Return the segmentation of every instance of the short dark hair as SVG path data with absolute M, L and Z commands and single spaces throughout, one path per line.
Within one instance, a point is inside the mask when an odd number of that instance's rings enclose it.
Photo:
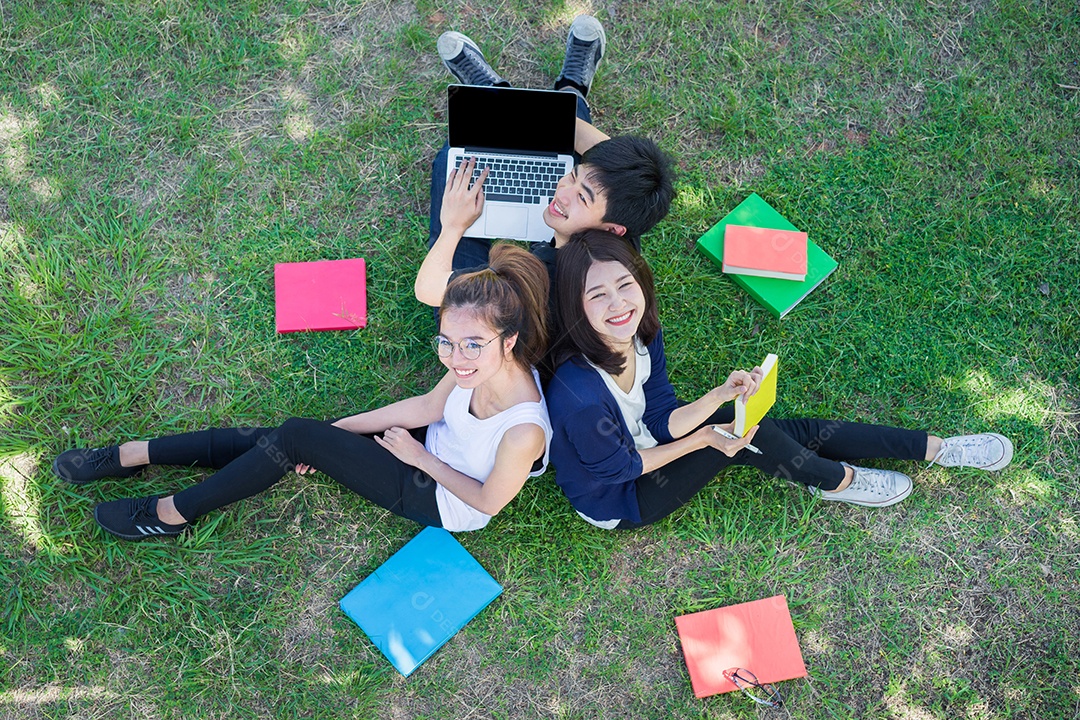
M 512 352 L 515 361 L 526 368 L 539 364 L 547 349 L 548 335 L 546 322 L 549 290 L 549 276 L 542 262 L 525 249 L 506 243 L 498 243 L 491 248 L 488 268 L 455 277 L 448 285 L 440 309 L 440 315 L 453 308 L 471 308 L 503 338 L 518 333 L 518 338 Z
M 645 305 L 637 332 L 637 338 L 646 345 L 654 340 L 660 329 L 652 271 L 641 255 L 621 237 L 605 230 L 591 229 L 573 235 L 567 244 L 558 250 L 556 275 L 557 311 L 557 339 L 552 351 L 555 366 L 578 355 L 583 356 L 606 372 L 613 374 L 621 373 L 625 366 L 621 355 L 612 350 L 591 325 L 584 314 L 584 294 L 587 275 L 592 265 L 598 262 L 618 262 L 628 269 L 642 289 Z
M 583 154 L 580 164 L 588 166 L 588 176 L 603 190 L 606 201 L 606 213 L 603 222 L 625 226 L 629 234 L 638 239 L 666 216 L 675 195 L 673 162 L 671 158 L 649 139 L 635 136 L 620 136 L 601 141 Z

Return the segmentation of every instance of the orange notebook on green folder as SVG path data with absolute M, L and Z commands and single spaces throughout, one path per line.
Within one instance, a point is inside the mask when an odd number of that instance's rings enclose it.
M 807 232 L 729 224 L 725 228 L 722 271 L 726 273 L 783 279 L 801 282 L 807 278 Z
M 749 670 L 764 684 L 807 676 L 785 596 L 778 596 L 676 617 L 675 621 L 695 696 L 701 698 L 738 689 L 724 674 L 727 669 L 740 668 Z
M 732 273 L 727 276 L 748 293 L 778 319 L 782 319 L 837 268 L 837 262 L 826 254 L 813 240 L 808 238 L 806 242 L 807 261 L 806 278 L 801 282 L 791 280 Z M 787 220 L 756 193 L 753 193 L 704 234 L 696 243 L 699 250 L 718 266 L 723 267 L 726 229 L 731 224 L 754 227 L 799 231 L 796 227 Z
M 770 353 L 761 364 L 764 374 L 763 378 L 755 394 L 748 399 L 744 401 L 741 396 L 735 399 L 735 420 L 734 435 L 742 437 L 752 428 L 760 422 L 775 403 L 777 392 L 777 385 L 778 359 L 777 355 Z

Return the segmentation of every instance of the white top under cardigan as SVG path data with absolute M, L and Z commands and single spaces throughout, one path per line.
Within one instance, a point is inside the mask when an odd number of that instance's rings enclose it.
M 634 342 L 636 361 L 634 382 L 629 392 L 624 392 L 617 384 L 613 376 L 589 361 L 590 365 L 598 372 L 622 413 L 623 419 L 634 441 L 635 447 L 638 451 L 656 447 L 658 443 L 643 420 L 646 403 L 643 385 L 651 375 L 651 357 L 647 349 L 635 335 Z M 614 529 L 621 520 L 598 521 L 578 511 L 580 517 L 593 525 L 603 529 Z
M 522 424 L 536 424 L 544 430 L 545 446 L 540 469 L 529 472 L 530 477 L 538 476 L 546 470 L 552 431 L 546 403 L 541 393 L 541 402 L 522 402 L 485 419 L 476 418 L 469 410 L 473 390 L 455 386 L 447 398 L 442 419 L 428 427 L 425 444 L 426 449 L 452 468 L 465 475 L 483 483 L 493 470 L 498 447 L 507 429 Z M 487 525 L 491 517 L 467 504 L 439 483 L 435 491 L 441 521 L 445 530 L 454 532 L 477 530 Z M 533 377 L 539 391 L 540 383 L 538 373 L 533 369 Z
M 589 361 L 590 365 L 598 372 L 620 409 L 624 420 L 638 451 L 656 447 L 658 443 L 643 420 L 646 404 L 643 385 L 651 377 L 651 357 L 647 349 L 635 335 L 634 344 L 636 360 L 635 374 L 632 386 L 629 392 L 624 392 L 618 385 L 613 376 Z

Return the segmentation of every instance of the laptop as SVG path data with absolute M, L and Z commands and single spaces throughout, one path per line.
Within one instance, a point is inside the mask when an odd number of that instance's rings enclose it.
M 560 91 L 462 85 L 449 85 L 448 92 L 449 153 L 446 178 L 466 157 L 477 158 L 476 178 L 485 166 L 490 171 L 484 185 L 484 212 L 464 234 L 469 237 L 549 241 L 553 231 L 543 221 L 543 211 L 551 201 L 558 181 L 572 169 L 576 122 L 576 94 Z

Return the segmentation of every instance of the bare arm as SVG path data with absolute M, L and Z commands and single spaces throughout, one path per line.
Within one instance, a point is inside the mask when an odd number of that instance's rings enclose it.
M 756 367 L 750 372 L 738 370 L 731 373 L 723 385 L 714 388 L 697 400 L 672 411 L 668 423 L 668 430 L 673 438 L 681 438 L 706 420 L 722 405 L 740 396 L 749 397 L 755 393 L 764 372 L 760 367 Z
M 446 286 L 453 271 L 453 258 L 459 242 L 467 229 L 481 214 L 484 200 L 482 186 L 489 169 L 484 169 L 476 182 L 468 186 L 476 163 L 472 158 L 463 167 L 455 168 L 448 179 L 444 195 L 440 218 L 442 225 L 442 231 L 428 252 L 418 272 L 414 285 L 414 294 L 420 302 L 435 307 L 441 305 Z
M 419 302 L 434 307 L 441 305 L 445 289 L 452 274 L 452 262 L 461 234 L 449 232 L 445 225 L 443 231 L 429 250 L 419 270 L 414 283 L 414 295 Z
M 444 463 L 402 429 L 392 428 L 382 437 L 376 436 L 376 441 L 402 461 L 427 473 L 450 492 L 475 509 L 488 515 L 495 515 L 518 494 L 528 477 L 532 465 L 544 450 L 545 438 L 543 430 L 538 425 L 524 424 L 508 429 L 499 444 L 493 469 L 483 483 L 463 474 Z
M 731 440 L 715 432 L 711 426 L 705 426 L 687 436 L 667 444 L 648 449 L 638 451 L 642 461 L 642 474 L 654 471 L 689 453 L 708 447 L 712 447 L 731 457 L 748 445 L 756 433 L 758 426 L 754 426 L 743 438 Z M 729 432 L 733 431 L 733 423 L 718 425 Z
M 581 155 L 598 143 L 603 141 L 609 139 L 609 136 L 595 128 L 593 125 L 580 118 L 577 118 L 575 136 L 575 152 L 579 155 Z
M 357 434 L 368 434 L 382 432 L 392 427 L 398 427 L 410 429 L 429 425 L 441 419 L 447 399 L 455 384 L 452 372 L 448 372 L 433 389 L 426 394 L 410 398 L 370 411 L 350 416 L 337 421 L 333 425 Z

